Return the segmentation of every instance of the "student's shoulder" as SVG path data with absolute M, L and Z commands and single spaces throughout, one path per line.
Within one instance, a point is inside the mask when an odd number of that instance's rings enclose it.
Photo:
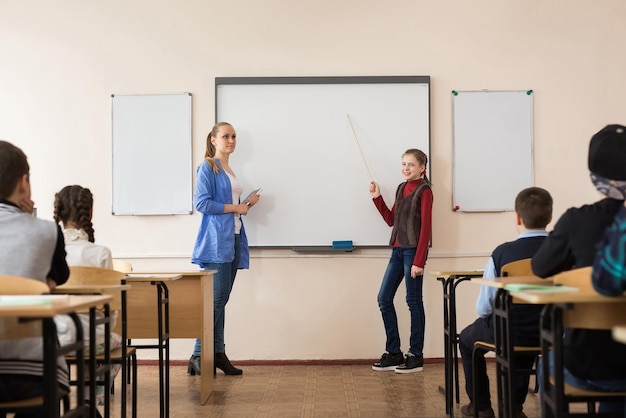
M 38 218 L 34 218 L 34 226 L 38 229 L 42 230 L 43 231 L 54 233 L 55 238 L 58 233 L 61 233 L 60 226 L 56 223 L 52 221 L 47 220 Z M 29 215 L 25 214 L 27 215 L 25 216 L 31 216 Z
M 521 237 L 517 239 L 512 241 L 508 241 L 501 244 L 496 247 L 493 252 L 494 254 L 503 251 L 520 247 L 525 247 L 529 245 L 539 245 L 546 239 L 547 235 L 536 235 Z
M 610 198 L 606 198 L 592 204 L 588 204 L 577 207 L 573 207 L 566 210 L 559 220 L 584 221 L 592 220 L 596 219 L 601 220 L 608 217 L 608 218 L 612 219 L 619 210 L 622 205 L 623 207 L 623 201 Z

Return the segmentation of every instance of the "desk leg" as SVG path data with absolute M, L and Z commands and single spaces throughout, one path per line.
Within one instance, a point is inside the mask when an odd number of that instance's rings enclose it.
M 44 417 L 51 417 L 55 418 L 59 417 L 59 406 L 57 390 L 57 346 L 56 327 L 52 318 L 48 318 L 42 320 L 43 330 L 43 345 L 44 351 L 43 355 L 44 363 L 44 373 L 43 377 L 44 387 L 43 393 Z M 77 400 L 81 403 L 81 399 Z M 82 401 L 84 403 L 84 398 Z
M 452 376 L 450 351 L 451 343 L 450 323 L 449 320 L 450 316 L 449 307 L 449 288 L 451 281 L 449 278 L 440 277 L 436 279 L 442 283 L 443 291 L 443 310 L 444 332 L 444 387 L 439 386 L 439 391 L 444 393 L 445 397 L 445 412 L 451 416 L 453 416 L 452 403 Z
M 456 404 L 460 403 L 460 395 L 458 355 L 459 336 L 457 332 L 456 303 L 456 287 L 462 282 L 471 279 L 469 278 L 459 278 L 461 279 L 456 278 L 451 278 L 450 284 L 449 299 L 450 304 L 449 313 L 449 323 L 452 355 L 451 357 L 453 362 L 454 372 L 454 382 L 456 393 Z
M 164 383 L 161 389 L 162 402 L 165 415 L 161 415 L 169 418 L 169 399 L 170 377 L 170 372 L 169 368 L 170 364 L 170 341 L 169 337 L 170 333 L 169 326 L 169 290 L 165 283 L 161 282 L 157 282 L 158 291 L 161 298 L 161 302 L 164 315 L 164 319 L 163 323 L 159 317 L 159 322 L 165 330 L 159 330 L 160 339 L 159 343 L 160 361 L 160 371 L 164 376 Z M 161 362 L 163 349 L 165 358 L 164 364 Z
M 160 282 L 154 282 L 150 283 L 157 286 L 157 311 L 158 344 L 159 366 L 159 387 L 160 409 L 160 417 L 163 418 L 167 416 L 169 412 L 166 408 L 165 389 L 165 376 L 164 347 L 164 341 L 165 339 L 163 325 L 164 296 L 162 292 L 163 290 Z
M 126 418 L 127 410 L 127 393 L 126 393 L 128 365 L 127 360 L 127 325 L 127 302 L 126 291 L 122 289 L 121 296 L 121 326 L 122 338 L 121 345 L 122 352 L 121 377 L 121 417 Z M 122 280 L 122 285 L 126 284 L 126 280 Z M 136 381 L 136 373 L 134 377 Z
M 97 404 L 96 395 L 97 380 L 96 369 L 96 317 L 95 308 L 91 307 L 89 313 L 90 317 L 89 336 L 89 408 L 91 417 L 96 417 L 96 408 Z

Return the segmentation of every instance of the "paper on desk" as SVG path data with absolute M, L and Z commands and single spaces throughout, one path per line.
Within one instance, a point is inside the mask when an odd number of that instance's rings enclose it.
M 569 292 L 580 291 L 576 287 L 556 285 L 541 285 L 537 284 L 517 283 L 510 283 L 505 286 L 505 289 L 509 291 L 521 291 L 535 293 L 548 293 L 565 292 Z
M 50 304 L 52 300 L 67 299 L 69 295 L 4 295 L 0 297 L 0 307 L 22 306 L 35 305 L 41 305 Z

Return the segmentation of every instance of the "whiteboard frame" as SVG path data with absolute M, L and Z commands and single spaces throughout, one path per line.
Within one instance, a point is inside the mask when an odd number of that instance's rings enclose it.
M 533 90 L 472 90 L 464 91 L 452 90 L 453 168 L 452 210 L 462 212 L 497 212 L 514 211 L 515 196 L 523 189 L 534 185 L 533 103 Z M 505 144 L 497 140 L 505 136 L 509 142 Z
M 340 76 L 336 77 L 215 77 L 215 99 L 216 121 L 232 122 L 239 136 L 239 146 L 234 157 L 231 161 L 239 177 L 243 177 L 244 191 L 263 186 L 264 191 L 260 206 L 252 210 L 244 220 L 249 241 L 251 247 L 268 248 L 290 248 L 297 251 L 311 251 L 315 248 L 322 250 L 331 248 L 332 240 L 353 240 L 355 248 L 376 248 L 387 247 L 391 230 L 384 222 L 373 205 L 367 189 L 370 179 L 359 155 L 356 143 L 350 129 L 346 113 L 350 115 L 360 142 L 366 145 L 368 140 L 378 139 L 377 146 L 393 154 L 392 161 L 365 147 L 365 153 L 370 163 L 378 164 L 373 170 L 376 176 L 375 180 L 380 183 L 386 203 L 391 207 L 397 185 L 403 182 L 401 174 L 401 155 L 407 148 L 424 148 L 425 153 L 430 154 L 430 76 Z M 321 238 L 318 231 L 291 233 L 295 228 L 283 233 L 270 229 L 270 224 L 274 225 L 301 216 L 301 221 L 314 225 L 324 224 L 323 219 L 327 219 L 315 212 L 315 216 L 303 209 L 300 197 L 289 200 L 288 205 L 297 215 L 289 215 L 289 219 L 281 218 L 276 222 L 276 213 L 263 213 L 267 209 L 280 207 L 279 200 L 284 199 L 287 193 L 274 190 L 262 181 L 249 180 L 254 175 L 246 173 L 246 167 L 257 163 L 253 161 L 259 158 L 258 154 L 248 150 L 255 144 L 246 145 L 246 141 L 254 140 L 251 136 L 254 132 L 244 132 L 251 127 L 240 121 L 239 114 L 247 112 L 231 103 L 226 106 L 229 110 L 221 111 L 220 96 L 222 88 L 227 89 L 231 86 L 247 91 L 246 86 L 263 89 L 268 87 L 270 93 L 282 94 L 283 89 L 291 90 L 289 85 L 303 85 L 305 94 L 311 86 L 316 91 L 318 87 L 323 90 L 330 89 L 331 96 L 336 93 L 333 85 L 364 85 L 384 90 L 397 88 L 402 91 L 405 84 L 413 86 L 408 91 L 417 91 L 416 95 L 410 96 L 415 103 L 409 109 L 424 109 L 420 113 L 404 118 L 405 109 L 394 101 L 385 103 L 390 112 L 399 113 L 403 119 L 408 121 L 403 128 L 419 124 L 422 128 L 417 131 L 413 130 L 401 131 L 389 129 L 394 136 L 388 137 L 389 131 L 386 136 L 367 135 L 372 131 L 364 131 L 363 120 L 345 108 L 332 114 L 336 117 L 329 125 L 317 118 L 317 109 L 334 101 L 330 100 L 318 101 L 323 105 L 313 109 L 315 114 L 305 121 L 305 126 L 298 125 L 298 133 L 292 137 L 301 140 L 310 132 L 314 132 L 325 141 L 327 136 L 334 136 L 337 140 L 346 141 L 355 149 L 349 155 L 351 162 L 345 163 L 353 169 L 350 173 L 352 184 L 359 194 L 358 198 L 345 203 L 337 201 L 314 189 L 309 197 L 315 200 L 314 204 L 319 210 L 319 200 L 328 199 L 336 206 L 338 211 L 345 212 L 342 208 L 350 206 L 359 212 L 354 220 L 333 220 L 334 226 L 343 226 L 351 221 L 357 223 L 365 218 L 367 222 L 361 228 L 375 230 L 362 234 L 367 236 L 354 237 L 354 228 L 348 233 L 343 234 L 339 231 L 337 235 Z M 285 124 L 281 116 L 286 113 L 293 117 L 293 112 L 304 112 L 290 108 L 282 112 L 271 105 L 281 107 L 284 102 L 272 96 L 267 102 L 249 111 L 251 120 L 264 119 L 256 113 L 267 112 L 266 108 L 271 107 L 274 112 L 267 115 L 274 125 L 265 130 L 276 130 Z M 318 170 L 334 169 L 337 165 L 331 157 L 317 154 L 313 156 L 307 154 L 305 148 L 301 154 L 291 143 L 280 142 L 289 148 L 288 154 L 311 160 L 317 157 Z M 346 176 L 330 177 L 336 180 L 323 182 L 327 188 L 344 188 Z M 265 159 L 267 167 L 257 171 L 270 171 L 276 159 Z M 298 177 L 304 171 L 290 171 L 285 169 L 285 173 L 292 173 Z M 365 100 L 368 109 L 375 108 L 369 100 Z M 384 114 L 375 123 L 387 120 Z M 317 144 L 318 149 L 328 149 L 322 144 Z M 336 86 L 351 91 L 352 87 Z M 432 170 L 429 156 L 428 171 Z M 255 224 L 261 228 L 267 229 L 254 229 Z M 289 238 L 281 238 L 288 235 L 295 235 Z M 406 142 L 410 142 L 412 146 L 406 146 Z M 264 235 L 273 237 L 259 238 Z M 300 86 L 295 86 L 298 93 Z
M 192 215 L 193 180 L 192 157 L 192 93 L 177 93 L 175 94 L 148 94 L 112 95 L 112 211 L 112 215 Z

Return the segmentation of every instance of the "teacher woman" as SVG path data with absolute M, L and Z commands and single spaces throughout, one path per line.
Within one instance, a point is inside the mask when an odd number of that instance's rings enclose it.
M 203 269 L 217 271 L 214 276 L 214 365 L 228 375 L 242 375 L 242 370 L 234 367 L 226 356 L 224 338 L 225 306 L 228 301 L 238 269 L 249 268 L 249 248 L 241 216 L 247 214 L 250 207 L 258 202 L 259 196 L 254 193 L 249 199 L 249 203 L 239 203 L 243 188 L 229 164 L 229 158 L 236 148 L 236 132 L 230 123 L 218 122 L 207 136 L 205 159 L 198 168 L 196 174 L 196 183 L 193 200 L 196 210 L 202 214 L 201 222 L 192 256 L 192 263 L 197 264 Z M 193 353 L 189 361 L 188 373 L 193 375 L 201 373 L 200 359 L 201 349 L 201 340 L 197 339 Z

